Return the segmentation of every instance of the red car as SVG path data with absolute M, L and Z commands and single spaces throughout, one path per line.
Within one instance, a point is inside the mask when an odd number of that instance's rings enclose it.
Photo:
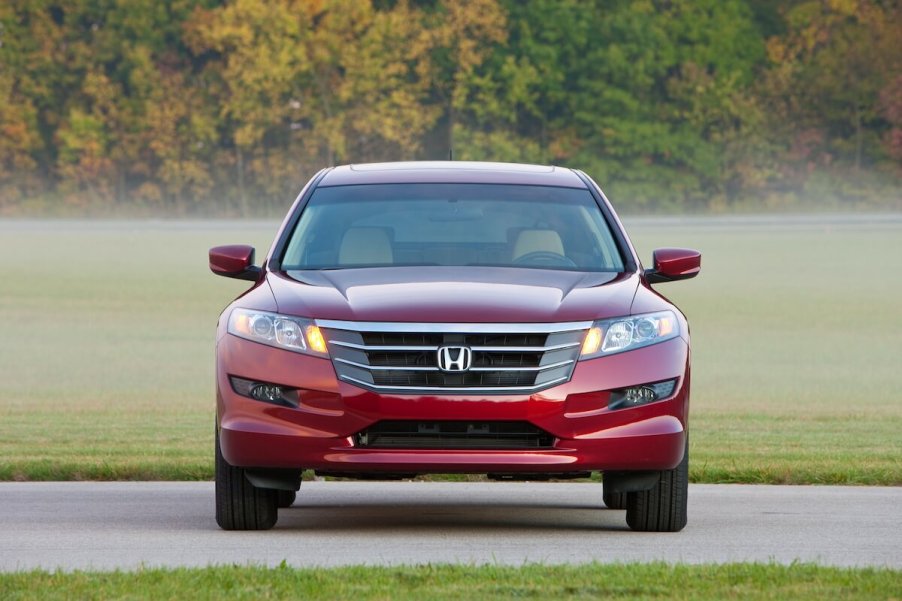
M 262 266 L 255 266 L 253 247 L 225 246 L 210 249 L 210 267 L 215 274 L 252 281 L 254 285 L 224 309 L 217 330 L 216 520 L 223 529 L 270 529 L 276 522 L 278 508 L 292 504 L 304 469 L 339 477 L 398 478 L 430 473 L 478 473 L 501 479 L 576 478 L 603 471 L 604 504 L 625 511 L 628 526 L 639 531 L 679 531 L 686 525 L 688 459 L 687 432 L 690 380 L 689 328 L 678 308 L 651 288 L 651 284 L 693 277 L 700 271 L 700 253 L 682 249 L 656 250 L 652 269 L 643 269 L 618 217 L 598 186 L 582 172 L 558 167 L 472 162 L 412 162 L 342 166 L 322 170 L 304 187 L 284 221 Z

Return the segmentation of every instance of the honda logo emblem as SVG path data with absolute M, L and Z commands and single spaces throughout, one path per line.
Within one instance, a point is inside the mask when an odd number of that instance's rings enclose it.
M 472 364 L 472 352 L 470 348 L 466 347 L 440 347 L 437 354 L 439 368 L 443 371 L 450 372 L 463 372 L 469 370 Z

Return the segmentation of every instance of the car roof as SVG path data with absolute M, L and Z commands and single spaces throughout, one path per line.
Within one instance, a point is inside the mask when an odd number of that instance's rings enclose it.
M 539 185 L 578 188 L 586 188 L 586 183 L 572 170 L 564 167 L 510 163 L 459 161 L 411 161 L 344 165 L 328 170 L 318 186 L 333 186 L 367 184 L 412 183 L 471 183 Z

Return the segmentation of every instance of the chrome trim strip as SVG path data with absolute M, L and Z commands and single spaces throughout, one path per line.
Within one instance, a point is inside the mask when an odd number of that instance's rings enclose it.
M 548 323 L 425 323 L 403 322 L 362 322 L 335 320 L 316 319 L 315 324 L 320 328 L 347 330 L 357 332 L 392 332 L 415 333 L 485 333 L 506 334 L 529 333 L 552 333 L 574 331 L 588 329 L 593 325 L 592 321 Z
M 368 346 L 355 343 L 340 341 L 329 341 L 330 344 L 366 351 L 437 351 L 439 347 L 437 346 L 413 346 L 391 345 L 376 345 Z
M 407 390 L 417 392 L 434 392 L 439 394 L 451 392 L 466 393 L 492 393 L 517 392 L 532 392 L 569 380 L 569 377 L 563 377 L 543 383 L 537 386 L 523 387 L 472 387 L 468 388 L 440 387 L 426 387 L 391 385 L 378 385 L 370 383 L 345 375 L 341 375 L 340 379 L 353 383 L 358 384 L 366 388 L 382 390 Z
M 484 352 L 547 352 L 580 346 L 583 343 L 577 342 L 546 346 L 477 346 L 468 347 L 473 351 Z M 373 345 L 369 346 L 360 344 L 342 341 L 329 341 L 329 343 L 340 346 L 365 351 L 437 351 L 439 346 L 412 346 L 390 345 Z
M 333 360 L 356 367 L 370 371 L 426 371 L 435 372 L 440 371 L 438 367 L 420 366 L 376 366 L 359 363 L 338 357 L 334 357 Z
M 574 363 L 573 359 L 543 366 L 531 367 L 472 367 L 467 371 L 472 372 L 539 372 L 561 367 Z
M 376 366 L 364 364 L 334 356 L 333 360 L 349 365 L 370 371 L 421 371 L 436 372 L 441 371 L 438 367 L 424 366 Z M 539 372 L 561 367 L 574 363 L 574 360 L 567 360 L 544 366 L 526 367 L 471 367 L 467 372 Z
M 547 352 L 580 346 L 582 342 L 574 342 L 572 343 L 567 343 L 542 347 L 543 346 L 473 346 L 469 348 L 473 351 L 488 352 Z

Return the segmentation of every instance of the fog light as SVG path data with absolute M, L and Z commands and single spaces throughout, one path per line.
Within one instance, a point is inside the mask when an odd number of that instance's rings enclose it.
M 275 384 L 254 381 L 236 377 L 230 375 L 230 382 L 234 391 L 238 394 L 258 401 L 291 407 L 298 407 L 298 395 L 296 389 L 290 388 Z
M 273 402 L 282 398 L 282 388 L 278 386 L 263 384 L 255 384 L 250 391 L 250 396 L 257 400 L 268 402 Z
M 662 382 L 648 384 L 622 389 L 611 391 L 608 409 L 618 409 L 638 406 L 664 399 L 672 395 L 676 385 L 677 380 L 673 379 Z

